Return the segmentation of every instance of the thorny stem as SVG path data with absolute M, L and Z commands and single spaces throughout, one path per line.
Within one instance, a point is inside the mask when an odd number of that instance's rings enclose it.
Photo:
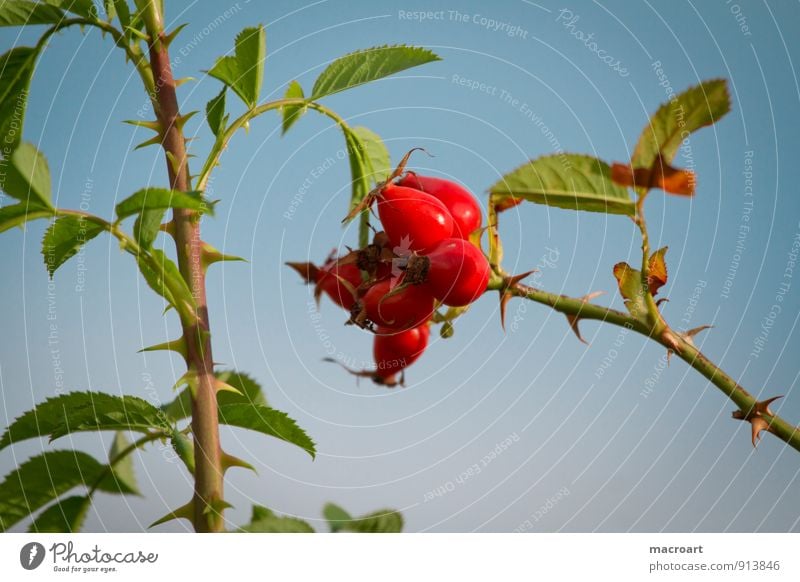
M 185 209 L 173 209 L 173 230 L 180 272 L 189 286 L 197 306 L 197 318 L 190 322 L 182 322 L 183 332 L 187 347 L 187 367 L 191 375 L 190 384 L 192 391 L 192 429 L 195 451 L 195 488 L 193 502 L 195 530 L 199 532 L 223 531 L 224 525 L 222 510 L 224 503 L 222 453 L 220 444 L 217 405 L 216 383 L 214 375 L 208 311 L 206 302 L 205 275 L 202 265 L 202 241 L 200 235 L 200 213 Z M 155 94 L 157 118 L 161 126 L 162 144 L 165 151 L 170 184 L 174 190 L 190 191 L 190 182 L 184 136 L 180 124 L 180 114 L 162 17 L 157 0 L 150 0 L 143 11 L 150 42 L 149 46 L 150 64 L 155 80 Z

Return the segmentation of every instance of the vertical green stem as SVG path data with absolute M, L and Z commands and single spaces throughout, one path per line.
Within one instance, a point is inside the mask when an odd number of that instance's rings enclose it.
M 200 235 L 200 216 L 197 212 L 184 209 L 173 209 L 173 232 L 180 271 L 192 291 L 198 310 L 196 321 L 182 323 L 187 347 L 187 366 L 192 376 L 190 382 L 193 389 L 192 416 L 192 433 L 194 438 L 195 458 L 194 527 L 197 532 L 223 531 L 223 479 L 222 456 L 219 435 L 217 402 L 205 284 L 205 275 L 202 265 L 202 241 Z M 180 124 L 180 114 L 161 13 L 156 0 L 150 0 L 144 16 L 150 38 L 150 61 L 155 81 L 156 99 L 159 105 L 157 113 L 162 130 L 162 144 L 167 157 L 167 165 L 171 188 L 188 192 L 190 184 L 184 136 Z

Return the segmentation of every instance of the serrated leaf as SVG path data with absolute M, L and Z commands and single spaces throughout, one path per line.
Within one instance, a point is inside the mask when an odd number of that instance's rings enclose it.
M 151 247 L 157 236 L 161 226 L 166 210 L 167 209 L 155 209 L 153 210 L 145 210 L 138 215 L 134 223 L 133 232 L 134 238 L 141 247 L 147 249 Z
M 72 496 L 61 500 L 47 508 L 35 518 L 27 530 L 32 533 L 74 533 L 80 531 L 90 505 L 90 500 L 88 496 Z
M 402 515 L 397 511 L 385 509 L 377 511 L 350 521 L 343 524 L 339 531 L 358 533 L 399 533 L 403 530 L 404 522 Z
M 102 478 L 108 468 L 91 456 L 80 451 L 66 450 L 56 450 L 47 452 L 29 459 L 5 477 L 4 481 L 0 484 L 0 532 L 5 531 L 19 521 L 75 487 L 81 485 L 90 486 Z M 98 489 L 105 492 L 119 493 L 120 489 L 103 478 Z
M 206 108 L 206 118 L 209 126 L 214 135 L 217 136 L 224 131 L 226 123 L 225 108 L 225 100 L 227 87 L 223 86 L 221 92 L 207 103 Z
M 620 262 L 613 267 L 613 274 L 617 280 L 620 292 L 629 311 L 635 317 L 640 317 L 644 315 L 646 311 L 646 306 L 644 298 L 645 294 L 641 279 L 641 271 L 631 268 L 626 262 Z
M 626 189 L 611 181 L 611 168 L 605 162 L 589 156 L 573 154 L 556 154 L 538 158 L 523 165 L 505 176 L 489 189 L 496 206 L 503 207 L 505 200 L 523 199 L 536 203 L 567 209 L 634 216 L 635 206 Z
M 344 524 L 351 521 L 354 518 L 345 510 L 336 504 L 328 503 L 323 507 L 323 515 L 328 522 L 330 527 L 331 533 L 335 533 L 343 528 Z
M 244 102 L 250 108 L 256 107 L 263 79 L 264 63 L 266 50 L 265 33 L 264 27 L 260 25 L 254 28 L 245 28 L 236 36 L 234 55 L 221 57 L 216 62 L 208 74 L 229 86 Z
M 127 27 L 129 27 L 131 23 L 130 9 L 126 0 L 112 0 L 111 4 L 112 4 L 111 8 L 114 14 L 118 19 L 122 30 L 126 32 Z M 109 11 L 109 7 L 107 3 L 106 8 L 107 12 Z
M 30 208 L 25 203 L 17 203 L 0 208 L 0 233 L 16 226 L 22 225 L 27 222 L 32 220 L 51 217 L 54 213 L 49 210 Z
M 268 406 L 266 399 L 261 386 L 252 377 L 244 373 L 230 370 L 221 372 L 215 374 L 217 379 L 228 384 L 238 390 L 240 394 L 227 391 L 219 392 L 217 396 L 218 405 L 245 403 L 255 405 Z M 162 410 L 171 418 L 178 421 L 191 415 L 191 393 L 188 388 L 183 391 L 171 402 L 162 406 Z
M 305 105 L 284 105 L 282 108 L 283 121 L 282 119 L 282 134 L 285 134 L 296 121 L 305 113 L 306 109 Z M 292 80 L 288 86 L 284 98 L 289 99 L 304 99 L 304 94 L 302 87 L 297 80 Z
M 262 518 L 238 529 L 239 532 L 246 533 L 315 533 L 312 527 L 306 522 L 300 519 L 286 516 L 276 516 L 274 515 Z
M 219 406 L 219 423 L 251 430 L 283 440 L 296 445 L 315 457 L 315 445 L 313 441 L 297 423 L 285 413 L 263 405 L 244 403 L 233 403 Z
M 152 248 L 149 252 L 155 261 L 171 280 L 175 281 L 179 287 L 180 293 L 180 297 L 173 297 L 172 291 L 166 284 L 161 272 L 154 270 L 141 254 L 137 259 L 137 264 L 139 269 L 148 285 L 158 294 L 164 298 L 171 305 L 175 306 L 180 301 L 187 305 L 194 306 L 195 304 L 194 298 L 185 280 L 181 274 L 176 264 L 160 249 Z
M 433 61 L 442 60 L 436 54 L 425 48 L 397 45 L 399 46 L 382 46 L 361 50 L 348 54 L 333 61 L 318 77 L 313 88 L 311 99 L 315 100 L 356 86 L 389 76 L 398 72 Z
M 9 164 L 5 175 L 0 175 L 0 188 L 10 196 L 28 204 L 35 209 L 52 209 L 51 196 L 51 181 L 48 163 L 46 159 L 31 143 L 21 143 L 11 155 Z
M 134 461 L 132 454 L 127 454 L 114 464 L 113 478 L 116 482 L 121 490 L 132 493 L 137 495 L 141 495 L 138 486 L 135 474 Z M 109 463 L 111 463 L 124 451 L 132 444 L 123 431 L 117 431 L 113 442 L 109 452 Z
M 726 81 L 721 79 L 717 79 L 704 82 L 685 91 L 660 107 L 643 130 L 631 158 L 631 167 L 636 168 L 651 168 L 659 153 L 667 164 L 671 163 L 685 137 L 701 128 L 712 124 L 729 112 L 731 106 Z
M 36 61 L 40 53 L 40 47 L 16 47 L 0 56 L 0 140 L 3 156 L 8 159 L 10 153 L 18 147 L 22 137 L 25 115 L 27 106 L 29 86 L 35 69 Z
M 378 134 L 363 126 L 356 126 L 351 129 L 358 137 L 363 148 L 362 156 L 367 165 L 369 176 L 373 184 L 377 184 L 387 179 L 392 171 L 390 155 L 384 143 Z
M 127 430 L 145 433 L 154 429 L 168 430 L 170 426 L 164 415 L 159 409 L 143 399 L 133 396 L 119 396 L 98 392 L 71 392 L 53 398 L 49 398 L 13 421 L 0 438 L 0 450 L 10 445 L 27 439 L 48 436 L 51 441 L 68 434 L 76 432 L 114 430 Z
M 44 0 L 44 3 L 78 15 L 90 19 L 96 19 L 97 15 L 97 12 L 92 0 Z
M 199 192 L 187 192 L 162 188 L 148 187 L 136 192 L 116 205 L 117 216 L 120 220 L 147 210 L 175 208 L 180 208 L 198 211 L 213 215 L 213 206 L 206 201 Z
M 88 221 L 82 217 L 70 216 L 62 216 L 53 222 L 46 231 L 42 243 L 42 253 L 46 267 L 51 278 L 57 269 L 78 252 L 83 245 L 101 233 L 104 229 L 101 225 Z
M 65 18 L 64 14 L 59 8 L 43 3 L 24 0 L 4 0 L 0 6 L 0 27 L 13 26 L 24 26 L 42 24 L 53 24 L 58 23 Z

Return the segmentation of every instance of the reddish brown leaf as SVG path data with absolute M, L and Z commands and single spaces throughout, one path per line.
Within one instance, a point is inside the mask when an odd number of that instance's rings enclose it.
M 611 169 L 611 178 L 613 182 L 626 187 L 636 187 L 648 189 L 657 188 L 671 194 L 687 196 L 693 196 L 695 191 L 696 177 L 693 171 L 677 169 L 668 164 L 659 155 L 654 162 L 652 168 L 633 168 L 627 164 L 613 163 Z
M 655 296 L 663 285 L 667 283 L 668 277 L 667 268 L 664 256 L 669 247 L 664 247 L 654 252 L 649 259 L 648 278 L 648 287 L 651 295 Z

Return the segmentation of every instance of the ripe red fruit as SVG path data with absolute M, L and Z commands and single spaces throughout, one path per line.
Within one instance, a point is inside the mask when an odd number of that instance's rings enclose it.
M 398 248 L 407 251 L 423 252 L 430 249 L 443 240 L 453 235 L 453 218 L 442 202 L 430 195 L 415 189 L 388 184 L 377 198 L 379 218 L 389 239 L 392 248 Z
M 417 189 L 431 195 L 442 202 L 453 217 L 454 225 L 453 235 L 467 240 L 470 234 L 481 227 L 482 216 L 480 207 L 476 199 L 467 189 L 452 181 L 445 179 L 408 173 L 398 183 L 398 185 Z
M 426 285 L 431 291 L 434 297 L 449 306 L 465 306 L 476 300 L 486 289 L 490 274 L 490 267 L 488 261 L 479 249 L 463 239 L 451 238 L 442 242 L 426 255 L 430 261 L 427 274 Z
M 386 279 L 376 283 L 370 287 L 364 296 L 363 303 L 367 318 L 379 326 L 396 331 L 407 330 L 426 322 L 431 318 L 434 308 L 434 299 L 429 289 L 423 285 L 410 285 L 404 288 L 396 294 L 389 297 L 384 297 L 391 292 L 391 280 Z
M 316 282 L 319 289 L 324 292 L 338 305 L 349 311 L 357 300 L 355 291 L 361 283 L 361 274 L 359 268 L 353 264 L 337 265 L 335 261 L 331 261 L 319 269 L 316 276 Z M 348 284 L 352 287 L 348 288 L 347 284 Z
M 376 366 L 375 375 L 383 379 L 390 378 L 416 361 L 422 354 L 427 346 L 430 333 L 429 325 L 425 323 L 419 326 L 400 332 L 396 332 L 387 328 L 377 327 L 373 350 Z

